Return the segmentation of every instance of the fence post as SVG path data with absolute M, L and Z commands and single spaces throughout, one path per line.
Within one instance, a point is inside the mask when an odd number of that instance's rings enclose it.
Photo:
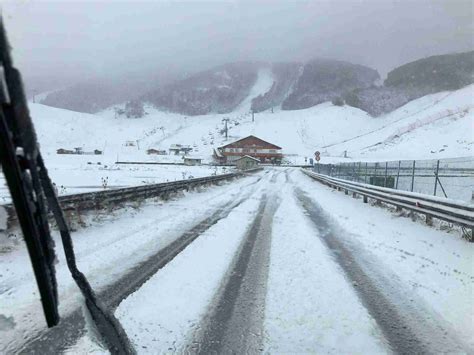
M 413 160 L 412 175 L 411 188 L 411 192 L 413 192 L 414 186 L 415 170 L 415 160 Z
M 376 185 L 377 169 L 378 164 L 376 161 L 374 168 L 374 174 L 373 185 Z
M 358 165 L 357 177 L 357 181 L 358 183 L 361 179 L 360 180 L 361 168 L 361 162 L 359 162 Z
M 368 167 L 368 163 L 366 161 L 365 166 L 365 170 L 364 183 L 367 183 Z
M 399 159 L 398 165 L 397 176 L 395 189 L 398 189 L 398 185 L 400 172 L 401 161 Z
M 388 162 L 386 162 L 385 165 L 385 170 L 384 183 L 384 187 L 388 186 L 387 185 L 387 174 L 388 166 Z
M 439 165 L 440 161 L 438 160 L 437 159 L 437 164 L 435 174 L 435 179 L 434 192 L 434 196 L 436 196 L 437 191 L 438 177 L 439 169 Z

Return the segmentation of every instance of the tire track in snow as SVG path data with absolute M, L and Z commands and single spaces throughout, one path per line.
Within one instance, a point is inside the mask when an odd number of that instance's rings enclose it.
M 196 334 L 193 342 L 188 351 L 200 354 L 231 353 L 240 353 L 245 354 L 262 352 L 263 325 L 270 252 L 271 236 L 271 229 L 273 216 L 279 204 L 274 194 L 269 198 L 265 195 L 262 200 L 255 218 L 234 261 L 228 277 L 218 293 L 208 316 L 203 322 L 202 330 Z
M 309 353 L 328 354 L 383 354 L 387 352 L 387 343 L 377 325 L 360 301 L 352 287 L 347 281 L 342 270 L 334 261 L 330 252 L 319 238 L 314 238 L 318 233 L 312 222 L 308 219 L 294 193 L 292 184 L 286 184 L 280 192 L 281 203 L 275 214 L 273 222 L 269 273 L 266 299 L 264 327 L 265 331 L 264 354 L 305 354 Z
M 246 200 L 254 191 L 261 179 L 260 178 L 244 187 L 253 187 L 249 190 L 245 189 L 241 198 L 228 203 L 220 208 L 210 216 L 203 220 L 166 246 L 129 271 L 123 276 L 111 284 L 98 294 L 99 299 L 103 301 L 105 305 L 113 310 L 120 304 L 120 302 L 138 289 L 151 277 L 162 268 L 209 228 L 220 220 L 226 218 L 232 211 Z M 86 324 L 81 306 L 61 319 L 60 326 L 54 327 L 41 332 L 17 349 L 11 352 L 22 354 L 39 353 L 57 353 L 66 350 L 77 342 L 86 332 Z
M 321 240 L 332 253 L 336 262 L 340 265 L 369 313 L 376 321 L 390 345 L 392 351 L 398 354 L 464 353 L 468 353 L 460 343 L 456 336 L 446 324 L 424 307 L 420 301 L 415 301 L 415 297 L 408 290 L 404 291 L 395 281 L 396 275 L 389 275 L 387 270 L 377 270 L 378 264 L 371 262 L 366 252 L 355 244 L 342 239 L 347 232 L 336 226 L 330 221 L 319 204 L 312 200 L 297 187 L 296 195 L 310 219 L 319 231 Z

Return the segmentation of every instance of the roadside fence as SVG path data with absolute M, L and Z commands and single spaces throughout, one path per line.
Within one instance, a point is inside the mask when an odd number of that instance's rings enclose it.
M 421 193 L 429 195 L 470 202 L 474 202 L 474 157 L 431 160 L 406 160 L 379 162 L 362 162 L 331 164 L 316 164 L 313 168 L 314 172 L 341 179 L 401 190 Z

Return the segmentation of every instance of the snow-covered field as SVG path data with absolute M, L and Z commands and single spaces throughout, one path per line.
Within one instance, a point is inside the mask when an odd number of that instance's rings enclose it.
M 227 167 L 204 166 L 164 165 L 140 164 L 117 164 L 106 156 L 96 155 L 65 155 L 47 154 L 46 161 L 50 177 L 57 187 L 59 195 L 63 195 L 140 185 L 158 183 L 202 177 L 231 172 L 234 169 Z M 0 204 L 10 202 L 9 193 L 2 174 L 0 180 Z

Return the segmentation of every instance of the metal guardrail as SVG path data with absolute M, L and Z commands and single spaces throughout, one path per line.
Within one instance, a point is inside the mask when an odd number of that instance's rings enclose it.
M 240 172 L 236 172 L 219 175 L 162 183 L 106 190 L 67 195 L 58 198 L 63 210 L 77 210 L 84 211 L 101 208 L 113 204 L 141 199 L 146 199 L 165 195 L 166 194 L 183 190 L 187 190 L 199 186 L 244 176 L 249 173 L 255 172 L 263 169 L 261 167 Z M 5 204 L 0 206 L 6 210 L 8 217 L 9 225 L 16 217 L 13 204 Z
M 344 190 L 347 195 L 351 191 L 354 198 L 358 195 L 363 196 L 363 200 L 366 204 L 369 198 L 382 202 L 396 206 L 398 208 L 403 208 L 426 215 L 426 221 L 429 225 L 434 217 L 435 218 L 461 226 L 470 229 L 470 235 L 467 239 L 472 242 L 474 241 L 473 233 L 474 231 L 474 205 L 470 205 L 464 202 L 436 197 L 417 193 L 414 193 L 349 181 L 331 177 L 302 169 L 303 173 L 316 180 L 324 184 L 339 190 Z

